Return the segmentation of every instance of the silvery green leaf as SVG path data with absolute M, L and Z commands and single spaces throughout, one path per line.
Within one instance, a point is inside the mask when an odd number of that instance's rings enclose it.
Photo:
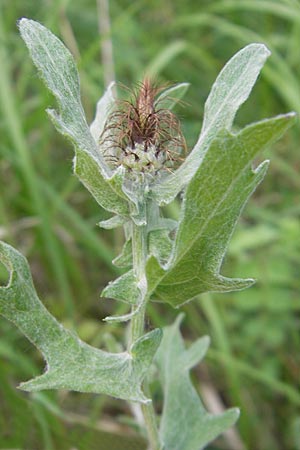
M 107 229 L 113 229 L 122 226 L 126 223 L 128 219 L 122 216 L 120 216 L 116 215 L 109 219 L 102 221 L 100 221 L 98 225 L 102 228 Z
M 101 135 L 104 129 L 104 127 L 109 115 L 111 112 L 115 101 L 113 91 L 115 84 L 113 81 L 108 87 L 104 94 L 99 100 L 96 107 L 96 114 L 94 120 L 90 126 L 90 131 L 95 141 L 98 142 Z
M 141 303 L 134 309 L 132 308 L 131 312 L 123 315 L 112 316 L 108 316 L 103 319 L 104 321 L 112 323 L 115 322 L 126 322 L 133 319 L 134 315 L 135 316 L 139 313 L 141 308 L 143 304 Z
M 19 21 L 20 32 L 29 50 L 31 57 L 46 85 L 56 98 L 59 106 L 60 114 L 52 110 L 48 112 L 58 131 L 69 138 L 75 146 L 76 152 L 75 170 L 77 174 L 83 183 L 92 193 L 103 207 L 113 212 L 119 213 L 127 211 L 127 200 L 122 196 L 119 180 L 122 174 L 112 177 L 112 172 L 107 165 L 89 129 L 81 103 L 79 77 L 74 60 L 71 54 L 61 41 L 42 25 L 37 22 L 24 18 Z M 94 178 L 89 182 L 90 171 L 98 175 L 97 186 L 93 187 Z M 99 112 L 97 123 L 93 128 L 99 128 Z M 79 159 L 84 161 L 84 166 L 80 167 Z
M 82 106 L 80 96 L 80 86 L 79 77 L 74 60 L 71 54 L 61 41 L 46 28 L 38 22 L 24 18 L 20 20 L 19 25 L 20 33 L 28 48 L 33 61 L 39 70 L 40 74 L 48 88 L 54 95 L 58 102 L 60 110 L 60 115 L 56 117 L 62 129 L 71 138 L 73 142 L 80 142 L 80 148 L 92 154 L 96 161 L 100 158 L 96 145 L 87 125 L 85 115 Z
M 140 304 L 141 293 L 136 279 L 133 270 L 130 270 L 113 281 L 108 284 L 101 293 L 101 297 L 112 298 L 134 305 Z
M 159 184 L 154 187 L 153 191 L 157 200 L 161 204 L 165 204 L 170 203 L 183 188 L 187 185 L 194 175 L 202 161 L 205 154 L 209 147 L 211 142 L 222 129 L 230 130 L 233 121 L 237 111 L 248 97 L 266 59 L 270 54 L 269 50 L 262 44 L 250 44 L 238 52 L 224 67 L 217 78 L 213 86 L 205 105 L 204 118 L 202 129 L 198 140 L 194 148 L 180 167 L 172 174 Z
M 190 348 L 186 349 L 179 329 L 182 315 L 180 315 L 173 326 L 167 327 L 163 330 L 163 338 L 156 357 L 160 373 L 164 396 L 164 403 L 160 426 L 160 438 L 162 447 L 167 450 L 200 450 L 235 423 L 239 416 L 239 410 L 235 408 L 228 410 L 220 415 L 212 415 L 206 411 L 194 386 L 190 379 L 189 370 L 201 361 L 205 354 L 209 345 L 208 337 L 199 338 Z
M 148 223 L 148 253 L 153 255 L 158 258 L 161 263 L 165 263 L 169 258 L 172 248 L 172 241 L 170 238 L 170 232 L 174 232 L 178 224 L 175 220 L 164 218 L 158 218 L 156 224 L 157 225 Z M 132 259 L 132 240 L 129 236 L 124 245 L 121 254 L 113 260 L 113 264 L 118 267 L 123 268 L 132 267 L 133 262 Z M 113 217 L 110 221 L 101 222 L 101 226 L 104 223 L 106 229 L 106 222 L 110 227 L 110 223 L 118 223 L 118 216 L 115 216 L 115 222 Z
M 185 94 L 187 90 L 189 87 L 189 83 L 180 83 L 178 84 L 170 87 L 162 92 L 155 102 L 155 107 L 161 109 L 166 109 L 171 110 L 181 99 Z
M 159 261 L 160 265 L 166 264 L 170 257 L 173 245 L 173 242 L 171 238 L 171 234 L 174 237 L 178 222 L 172 219 L 165 218 L 161 217 L 158 210 L 154 209 L 148 220 L 147 229 L 148 227 L 148 254 L 153 256 Z
M 248 198 L 263 178 L 267 168 L 267 161 L 254 170 L 251 167 L 251 163 L 258 153 L 275 141 L 290 127 L 294 120 L 294 113 L 266 120 L 250 125 L 234 136 L 227 131 L 222 132 L 211 144 L 200 167 L 187 188 L 184 198 L 182 212 L 177 233 L 173 252 L 169 262 L 163 268 L 153 256 L 148 260 L 147 267 L 148 288 L 154 299 L 167 302 L 177 307 L 205 291 L 219 291 L 223 292 L 242 289 L 253 283 L 251 279 L 244 280 L 227 278 L 220 275 L 220 268 L 231 236 L 239 216 Z
M 147 194 L 146 190 L 148 188 L 141 184 L 137 185 L 133 185 L 129 188 L 123 183 L 123 190 L 125 194 L 132 203 L 131 217 L 135 224 L 139 226 L 146 225 L 147 222 L 146 215 L 147 214 L 146 209 L 145 195 Z
M 127 239 L 123 247 L 121 254 L 113 260 L 113 264 L 118 267 L 123 268 L 132 267 L 133 262 L 132 257 L 132 241 L 130 237 L 129 239 Z
M 169 259 L 171 254 L 173 243 L 169 236 L 170 233 L 168 229 L 155 229 L 157 230 L 150 231 L 148 239 L 149 243 L 149 254 L 154 256 L 158 260 L 161 265 L 165 264 Z
M 167 218 L 158 217 L 155 221 L 153 221 L 150 223 L 148 223 L 148 227 L 150 231 L 160 229 L 164 229 L 169 231 L 169 232 L 173 231 L 177 228 L 178 224 L 178 222 L 177 221 L 173 219 Z
M 90 346 L 78 338 L 76 334 L 64 328 L 47 310 L 40 301 L 34 288 L 28 264 L 25 258 L 18 252 L 6 243 L 0 242 L 0 262 L 4 264 L 10 274 L 9 285 L 0 288 L 0 314 L 15 324 L 20 330 L 42 353 L 47 363 L 46 370 L 44 374 L 20 385 L 23 390 L 34 391 L 45 389 L 67 389 L 81 392 L 100 393 L 128 400 L 143 402 L 148 401 L 141 389 L 142 382 L 148 370 L 161 339 L 161 330 L 154 330 L 135 342 L 129 352 L 117 353 L 109 353 Z
M 123 217 L 123 221 L 129 214 L 128 200 L 126 200 L 122 190 L 123 176 L 123 171 L 121 167 L 118 169 L 110 179 L 108 183 L 102 176 L 98 165 L 93 157 L 88 153 L 79 149 L 75 149 L 74 168 L 74 172 L 78 177 L 82 183 L 89 191 L 100 206 L 109 211 L 116 213 L 119 217 Z

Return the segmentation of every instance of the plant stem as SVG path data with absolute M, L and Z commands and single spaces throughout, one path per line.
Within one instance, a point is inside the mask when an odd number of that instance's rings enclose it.
M 145 272 L 145 266 L 147 255 L 147 225 L 137 225 L 132 222 L 132 241 L 133 263 L 133 269 L 135 273 L 141 293 L 141 305 L 137 307 L 138 309 L 131 322 L 131 330 L 129 343 L 130 345 L 144 334 L 144 327 L 147 298 L 147 282 Z M 161 450 L 155 412 L 152 401 L 141 406 L 141 407 L 147 432 L 151 450 Z M 144 380 L 143 387 L 144 391 L 147 396 L 150 397 L 150 392 L 148 382 Z

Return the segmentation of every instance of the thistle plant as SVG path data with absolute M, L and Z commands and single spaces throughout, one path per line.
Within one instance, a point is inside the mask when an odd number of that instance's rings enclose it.
M 83 342 L 73 333 L 63 327 L 46 309 L 37 296 L 26 259 L 16 250 L 2 242 L 0 246 L 0 260 L 7 268 L 10 274 L 8 285 L 0 288 L 0 313 L 15 324 L 40 351 L 46 362 L 45 373 L 20 385 L 22 390 L 64 389 L 82 392 L 105 394 L 140 405 L 151 450 L 199 450 L 236 422 L 239 412 L 237 408 L 230 409 L 219 415 L 211 415 L 204 407 L 189 377 L 189 372 L 204 356 L 210 343 L 207 337 L 201 338 L 187 348 L 180 333 L 181 313 L 173 325 L 145 333 L 145 317 L 147 304 L 151 301 L 166 302 L 177 308 L 205 292 L 226 292 L 247 288 L 253 283 L 252 279 L 227 278 L 220 274 L 221 265 L 232 233 L 245 203 L 266 173 L 268 160 L 253 168 L 252 162 L 262 150 L 277 140 L 293 123 L 295 114 L 291 113 L 251 124 L 235 134 L 230 130 L 236 113 L 249 94 L 270 51 L 262 44 L 250 44 L 236 54 L 225 66 L 219 75 L 206 102 L 201 132 L 194 148 L 188 153 L 179 122 L 171 109 L 181 99 L 187 88 L 187 83 L 161 88 L 145 78 L 127 100 L 115 99 L 114 84 L 110 85 L 98 103 L 94 121 L 89 128 L 81 103 L 78 73 L 72 56 L 60 40 L 39 23 L 23 18 L 19 23 L 21 35 L 40 74 L 58 102 L 59 112 L 51 109 L 47 111 L 57 130 L 71 140 L 75 149 L 74 172 L 101 207 L 111 213 L 111 218 L 99 224 L 106 229 L 123 227 L 126 239 L 122 253 L 114 261 L 115 265 L 129 270 L 103 289 L 102 296 L 128 303 L 128 314 L 108 317 L 106 321 L 127 323 L 130 331 L 126 349 L 120 353 L 112 353 L 95 348 Z M 156 414 L 148 384 L 149 369 L 153 363 L 158 369 L 164 400 L 161 416 Z M 178 195 L 182 205 L 178 222 L 162 216 L 161 207 L 173 201 Z

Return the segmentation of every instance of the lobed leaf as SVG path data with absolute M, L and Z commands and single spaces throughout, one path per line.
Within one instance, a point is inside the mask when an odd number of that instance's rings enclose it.
M 133 270 L 129 270 L 129 271 L 119 277 L 115 280 L 109 283 L 104 289 L 101 294 L 102 297 L 108 297 L 123 301 L 133 305 L 139 305 L 141 297 L 141 293 Z
M 228 291 L 242 289 L 253 283 L 251 279 L 246 280 L 226 278 L 220 275 L 220 269 L 228 243 L 240 214 L 248 198 L 265 175 L 267 167 L 267 162 L 263 163 L 254 171 L 251 167 L 251 162 L 255 156 L 267 146 L 276 141 L 293 122 L 294 114 L 287 114 L 253 124 L 247 127 L 234 136 L 225 130 L 218 138 L 213 141 L 203 161 L 185 193 L 181 218 L 178 229 L 172 256 L 165 267 L 161 267 L 157 260 L 152 255 L 147 264 L 147 276 L 149 288 L 153 298 L 167 302 L 177 307 L 188 301 L 197 295 L 207 291 Z
M 235 423 L 239 416 L 239 410 L 235 408 L 228 410 L 220 415 L 209 414 L 205 409 L 190 379 L 189 370 L 202 360 L 207 350 L 209 343 L 209 337 L 199 338 L 190 348 L 186 349 L 179 329 L 183 316 L 181 314 L 173 325 L 164 329 L 162 342 L 156 356 L 161 378 L 164 395 L 164 403 L 160 426 L 160 438 L 162 447 L 167 450 L 200 450 Z
M 112 177 L 112 172 L 106 164 L 102 155 L 98 148 L 96 143 L 87 124 L 80 97 L 80 90 L 79 77 L 74 60 L 71 54 L 61 41 L 46 28 L 37 22 L 24 18 L 19 21 L 20 33 L 28 48 L 32 59 L 45 83 L 56 98 L 59 106 L 60 114 L 53 110 L 49 110 L 48 112 L 57 129 L 71 140 L 76 150 L 75 165 L 75 172 L 83 183 L 90 191 L 100 205 L 107 210 L 121 214 L 128 213 L 128 203 L 120 187 L 120 172 L 117 177 Z M 103 121 L 107 115 L 107 101 L 98 102 L 97 120 L 92 125 L 92 133 L 101 128 L 101 113 L 100 106 L 103 105 Z M 104 99 L 110 98 L 110 90 L 104 95 Z M 97 174 L 97 183 L 94 185 Z
M 130 313 L 119 316 L 109 316 L 104 319 L 105 321 L 114 322 L 125 322 L 131 320 L 140 310 L 143 307 L 145 300 L 146 289 L 147 291 L 145 276 L 138 280 L 135 275 L 134 270 L 131 269 L 127 272 L 108 284 L 104 289 L 101 294 L 102 297 L 111 298 L 128 303 L 133 306 Z M 131 259 L 132 255 L 131 250 L 131 239 L 125 243 L 125 252 L 128 243 L 130 248 L 127 249 L 131 252 L 127 256 Z M 123 263 L 121 254 L 121 260 L 118 261 Z
M 100 393 L 123 399 L 145 403 L 149 401 L 142 392 L 141 386 L 161 339 L 161 330 L 154 330 L 136 341 L 131 348 L 130 352 L 116 353 L 111 353 L 100 350 L 89 345 L 79 339 L 76 334 L 64 328 L 47 310 L 40 301 L 34 288 L 28 264 L 25 258 L 18 252 L 6 243 L 0 242 L 0 260 L 6 267 L 10 274 L 10 279 L 8 285 L 0 288 L 0 314 L 15 324 L 20 330 L 41 352 L 47 363 L 46 370 L 44 374 L 20 385 L 20 388 L 29 391 L 35 391 L 45 389 L 67 389 L 81 392 Z
M 161 183 L 153 188 L 154 195 L 160 204 L 166 204 L 171 202 L 176 196 L 189 182 L 196 172 L 202 160 L 212 141 L 222 129 L 230 130 L 233 121 L 237 111 L 248 97 L 266 59 L 270 54 L 269 50 L 262 44 L 250 44 L 234 55 L 224 67 L 218 76 L 213 86 L 205 105 L 203 126 L 198 140 L 194 148 L 181 166 Z
M 113 264 L 118 267 L 123 268 L 132 267 L 133 263 L 132 248 L 132 239 L 130 238 L 128 239 L 127 239 L 123 247 L 121 254 L 116 257 L 113 261 Z
M 101 220 L 98 224 L 101 228 L 108 229 L 113 229 L 122 226 L 124 226 L 128 219 L 125 218 L 121 216 L 115 215 L 117 216 L 114 216 L 109 219 L 102 221 Z

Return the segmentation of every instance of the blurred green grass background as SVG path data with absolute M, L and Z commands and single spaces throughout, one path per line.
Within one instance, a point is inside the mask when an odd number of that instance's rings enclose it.
M 109 347 L 112 334 L 120 342 L 124 337 L 124 326 L 104 324 L 100 319 L 111 313 L 121 313 L 123 305 L 99 299 L 100 290 L 118 273 L 110 261 L 120 250 L 123 240 L 122 233 L 100 230 L 95 224 L 107 217 L 72 174 L 72 147 L 55 132 L 44 111 L 55 103 L 39 79 L 16 28 L 17 18 L 28 17 L 40 21 L 62 38 L 77 60 L 81 78 L 83 103 L 89 120 L 93 119 L 94 107 L 113 70 L 119 82 L 131 86 L 149 72 L 162 82 L 187 82 L 191 84 L 183 105 L 177 109 L 189 147 L 193 145 L 200 130 L 204 103 L 214 79 L 226 61 L 239 49 L 250 42 L 263 42 L 273 51 L 250 98 L 237 115 L 236 127 L 291 110 L 300 111 L 300 0 L 184 0 L 111 0 L 109 5 L 111 33 L 98 31 L 104 0 L 0 0 L 0 238 L 13 245 L 28 257 L 38 291 L 45 304 L 57 318 L 78 331 L 81 337 L 96 346 Z M 182 308 L 186 314 L 183 330 L 188 341 L 205 334 L 211 335 L 212 343 L 204 364 L 192 375 L 210 411 L 230 406 L 240 406 L 242 413 L 235 431 L 212 444 L 208 449 L 247 450 L 300 450 L 300 333 L 300 183 L 299 128 L 298 123 L 265 157 L 271 159 L 271 167 L 265 180 L 249 203 L 235 232 L 223 270 L 226 275 L 257 277 L 258 283 L 247 291 L 222 295 L 206 295 Z M 16 384 L 40 372 L 44 366 L 40 356 L 12 325 L 0 318 L 0 449 L 68 450 L 145 449 L 145 444 L 137 436 L 128 418 L 130 411 L 124 403 L 105 397 L 62 392 L 47 392 L 31 395 L 15 390 Z M 151 305 L 149 309 L 149 327 L 161 326 L 171 323 L 177 313 L 167 306 Z M 113 61 L 100 54 L 104 42 L 113 44 Z M 0 279 L 5 284 L 7 275 L 1 266 Z M 176 216 L 176 205 L 166 212 Z M 154 385 L 157 398 L 160 390 Z

